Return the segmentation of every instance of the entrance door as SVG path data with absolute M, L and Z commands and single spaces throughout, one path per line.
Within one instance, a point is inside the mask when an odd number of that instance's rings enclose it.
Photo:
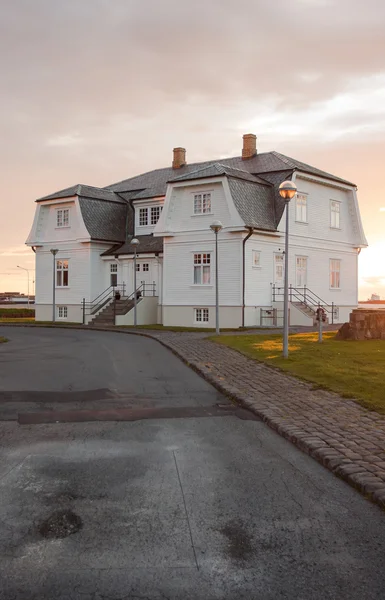
M 278 253 L 274 254 L 274 283 L 276 287 L 283 287 L 284 283 L 284 255 L 282 254 L 276 254 Z
M 304 288 L 306 286 L 307 282 L 307 257 L 301 256 L 297 256 L 296 259 L 296 287 L 300 288 Z
M 137 287 L 139 287 L 144 283 L 144 295 L 153 295 L 152 287 L 153 281 L 152 273 L 151 264 L 150 260 L 137 260 L 137 271 L 136 275 Z
M 110 286 L 116 287 L 118 282 L 118 267 L 117 263 L 110 263 Z

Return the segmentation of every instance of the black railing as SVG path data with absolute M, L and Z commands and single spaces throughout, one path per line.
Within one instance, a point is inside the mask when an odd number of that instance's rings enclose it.
M 279 310 L 275 308 L 269 309 L 264 309 L 260 308 L 260 327 L 279 327 L 283 326 L 283 310 Z
M 83 325 L 86 321 L 86 316 L 94 316 L 113 302 L 114 321 L 115 323 L 116 307 L 116 300 L 122 300 L 118 308 L 124 313 L 125 304 L 127 304 L 127 309 L 129 309 L 131 304 L 134 299 L 135 292 L 132 292 L 129 296 L 125 296 L 125 283 L 114 285 L 110 286 L 92 301 L 88 302 L 83 298 L 82 303 Z M 136 289 L 137 299 L 147 296 L 156 296 L 156 286 L 155 282 L 149 283 L 142 281 L 140 286 Z
M 334 318 L 336 314 L 336 307 L 334 303 L 329 304 L 327 303 L 311 290 L 305 286 L 303 287 L 295 287 L 290 285 L 288 290 L 289 296 L 289 302 L 293 303 L 297 302 L 309 309 L 316 315 L 317 309 L 322 309 L 331 316 L 331 324 L 334 324 Z M 273 285 L 272 288 L 272 301 L 278 301 L 284 299 L 284 287 Z

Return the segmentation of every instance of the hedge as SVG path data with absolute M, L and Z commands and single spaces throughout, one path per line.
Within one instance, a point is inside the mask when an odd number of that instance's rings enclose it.
M 35 310 L 33 309 L 25 309 L 27 308 L 18 309 L 12 308 L 8 309 L 4 308 L 0 308 L 0 318 L 7 319 L 7 318 L 11 319 L 24 318 L 34 318 L 35 316 Z

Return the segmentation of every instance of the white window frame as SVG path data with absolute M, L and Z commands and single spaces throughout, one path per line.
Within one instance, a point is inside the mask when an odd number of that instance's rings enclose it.
M 138 227 L 148 227 L 149 225 L 149 214 L 148 207 L 139 207 L 138 220 Z M 142 217 L 142 215 L 145 216 L 146 223 L 141 223 Z
M 261 251 L 253 249 L 252 250 L 252 268 L 256 269 L 260 269 L 261 267 Z
M 56 228 L 63 228 L 70 227 L 70 209 L 68 208 L 58 208 L 60 209 L 56 209 Z
M 308 257 L 304 255 L 296 255 L 295 268 L 295 279 L 296 287 L 306 287 L 307 285 L 308 265 Z M 305 262 L 305 280 L 304 284 L 300 285 L 298 282 L 298 278 L 299 268 L 298 262 L 304 260 Z
M 68 317 L 68 307 L 64 305 L 61 305 L 57 306 L 57 319 L 64 320 L 66 320 Z
M 341 202 L 339 201 L 334 200 L 330 200 L 330 228 L 335 229 L 341 229 Z M 334 210 L 337 209 L 338 207 L 338 210 Z
M 151 226 L 155 226 L 158 222 L 161 215 L 162 209 L 163 208 L 160 204 L 155 206 L 151 206 L 150 209 L 150 217 L 149 221 Z M 154 215 L 156 215 L 155 217 L 154 219 Z
M 295 214 L 295 221 L 299 223 L 308 223 L 307 206 L 307 195 L 302 193 L 297 193 L 296 197 Z
M 211 252 L 193 252 L 193 286 L 207 286 L 211 285 Z M 204 282 L 205 270 L 207 274 L 207 268 L 208 270 L 208 281 Z M 200 273 L 200 277 L 196 277 L 196 273 Z M 200 281 L 196 281 L 197 278 Z
M 329 261 L 329 286 L 331 290 L 341 290 L 341 259 L 331 258 Z M 337 266 L 338 264 L 338 268 L 336 268 Z M 334 284 L 338 283 L 338 285 Z
M 118 279 L 118 267 L 117 263 L 110 263 L 110 284 L 113 288 L 114 287 L 117 285 Z M 116 284 L 112 284 L 113 278 L 114 275 L 116 278 Z
M 203 215 L 212 214 L 212 196 L 211 192 L 197 192 L 193 194 L 193 215 Z
M 209 323 L 209 308 L 204 307 L 197 307 L 199 308 L 194 308 L 194 323 L 196 324 Z
M 68 259 L 60 258 L 61 259 L 56 259 L 55 264 L 55 287 L 58 288 L 68 288 L 69 286 L 69 261 Z M 64 275 L 65 271 L 67 274 L 67 285 L 63 285 L 64 279 Z M 59 272 L 60 274 L 60 284 L 58 284 L 59 277 L 58 279 Z M 65 268 L 64 263 L 68 264 Z M 59 267 L 60 264 L 60 269 Z
M 149 265 L 150 267 L 149 263 L 142 263 L 142 271 L 145 272 L 149 272 Z

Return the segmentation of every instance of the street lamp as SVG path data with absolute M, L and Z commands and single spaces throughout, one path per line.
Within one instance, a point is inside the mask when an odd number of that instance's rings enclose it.
M 218 269 L 218 234 L 223 227 L 222 223 L 216 219 L 210 226 L 211 230 L 215 233 L 215 284 L 216 306 L 216 333 L 218 336 L 220 332 L 219 327 L 219 302 Z
M 137 261 L 137 247 L 140 243 L 138 239 L 137 238 L 133 238 L 130 243 L 130 244 L 134 246 L 134 325 L 136 328 L 137 324 L 137 295 L 136 291 L 137 283 L 137 274 L 136 276 L 137 270 L 136 271 Z
M 29 270 L 23 267 L 17 265 L 17 268 L 19 268 L 26 271 L 27 272 L 28 284 L 27 288 L 28 290 L 28 299 L 27 303 L 29 306 L 30 302 L 29 285 Z
M 55 322 L 56 311 L 55 310 L 55 284 L 55 257 L 59 250 L 57 249 L 50 249 L 50 251 L 53 256 L 53 316 L 52 321 Z
M 288 277 L 289 263 L 288 259 L 289 253 L 289 202 L 295 195 L 298 189 L 292 181 L 285 181 L 279 185 L 279 195 L 285 200 L 286 206 L 286 218 L 285 241 L 285 251 L 284 294 L 284 320 L 283 343 L 283 357 L 288 359 L 288 345 L 289 323 L 289 314 L 288 291 Z

